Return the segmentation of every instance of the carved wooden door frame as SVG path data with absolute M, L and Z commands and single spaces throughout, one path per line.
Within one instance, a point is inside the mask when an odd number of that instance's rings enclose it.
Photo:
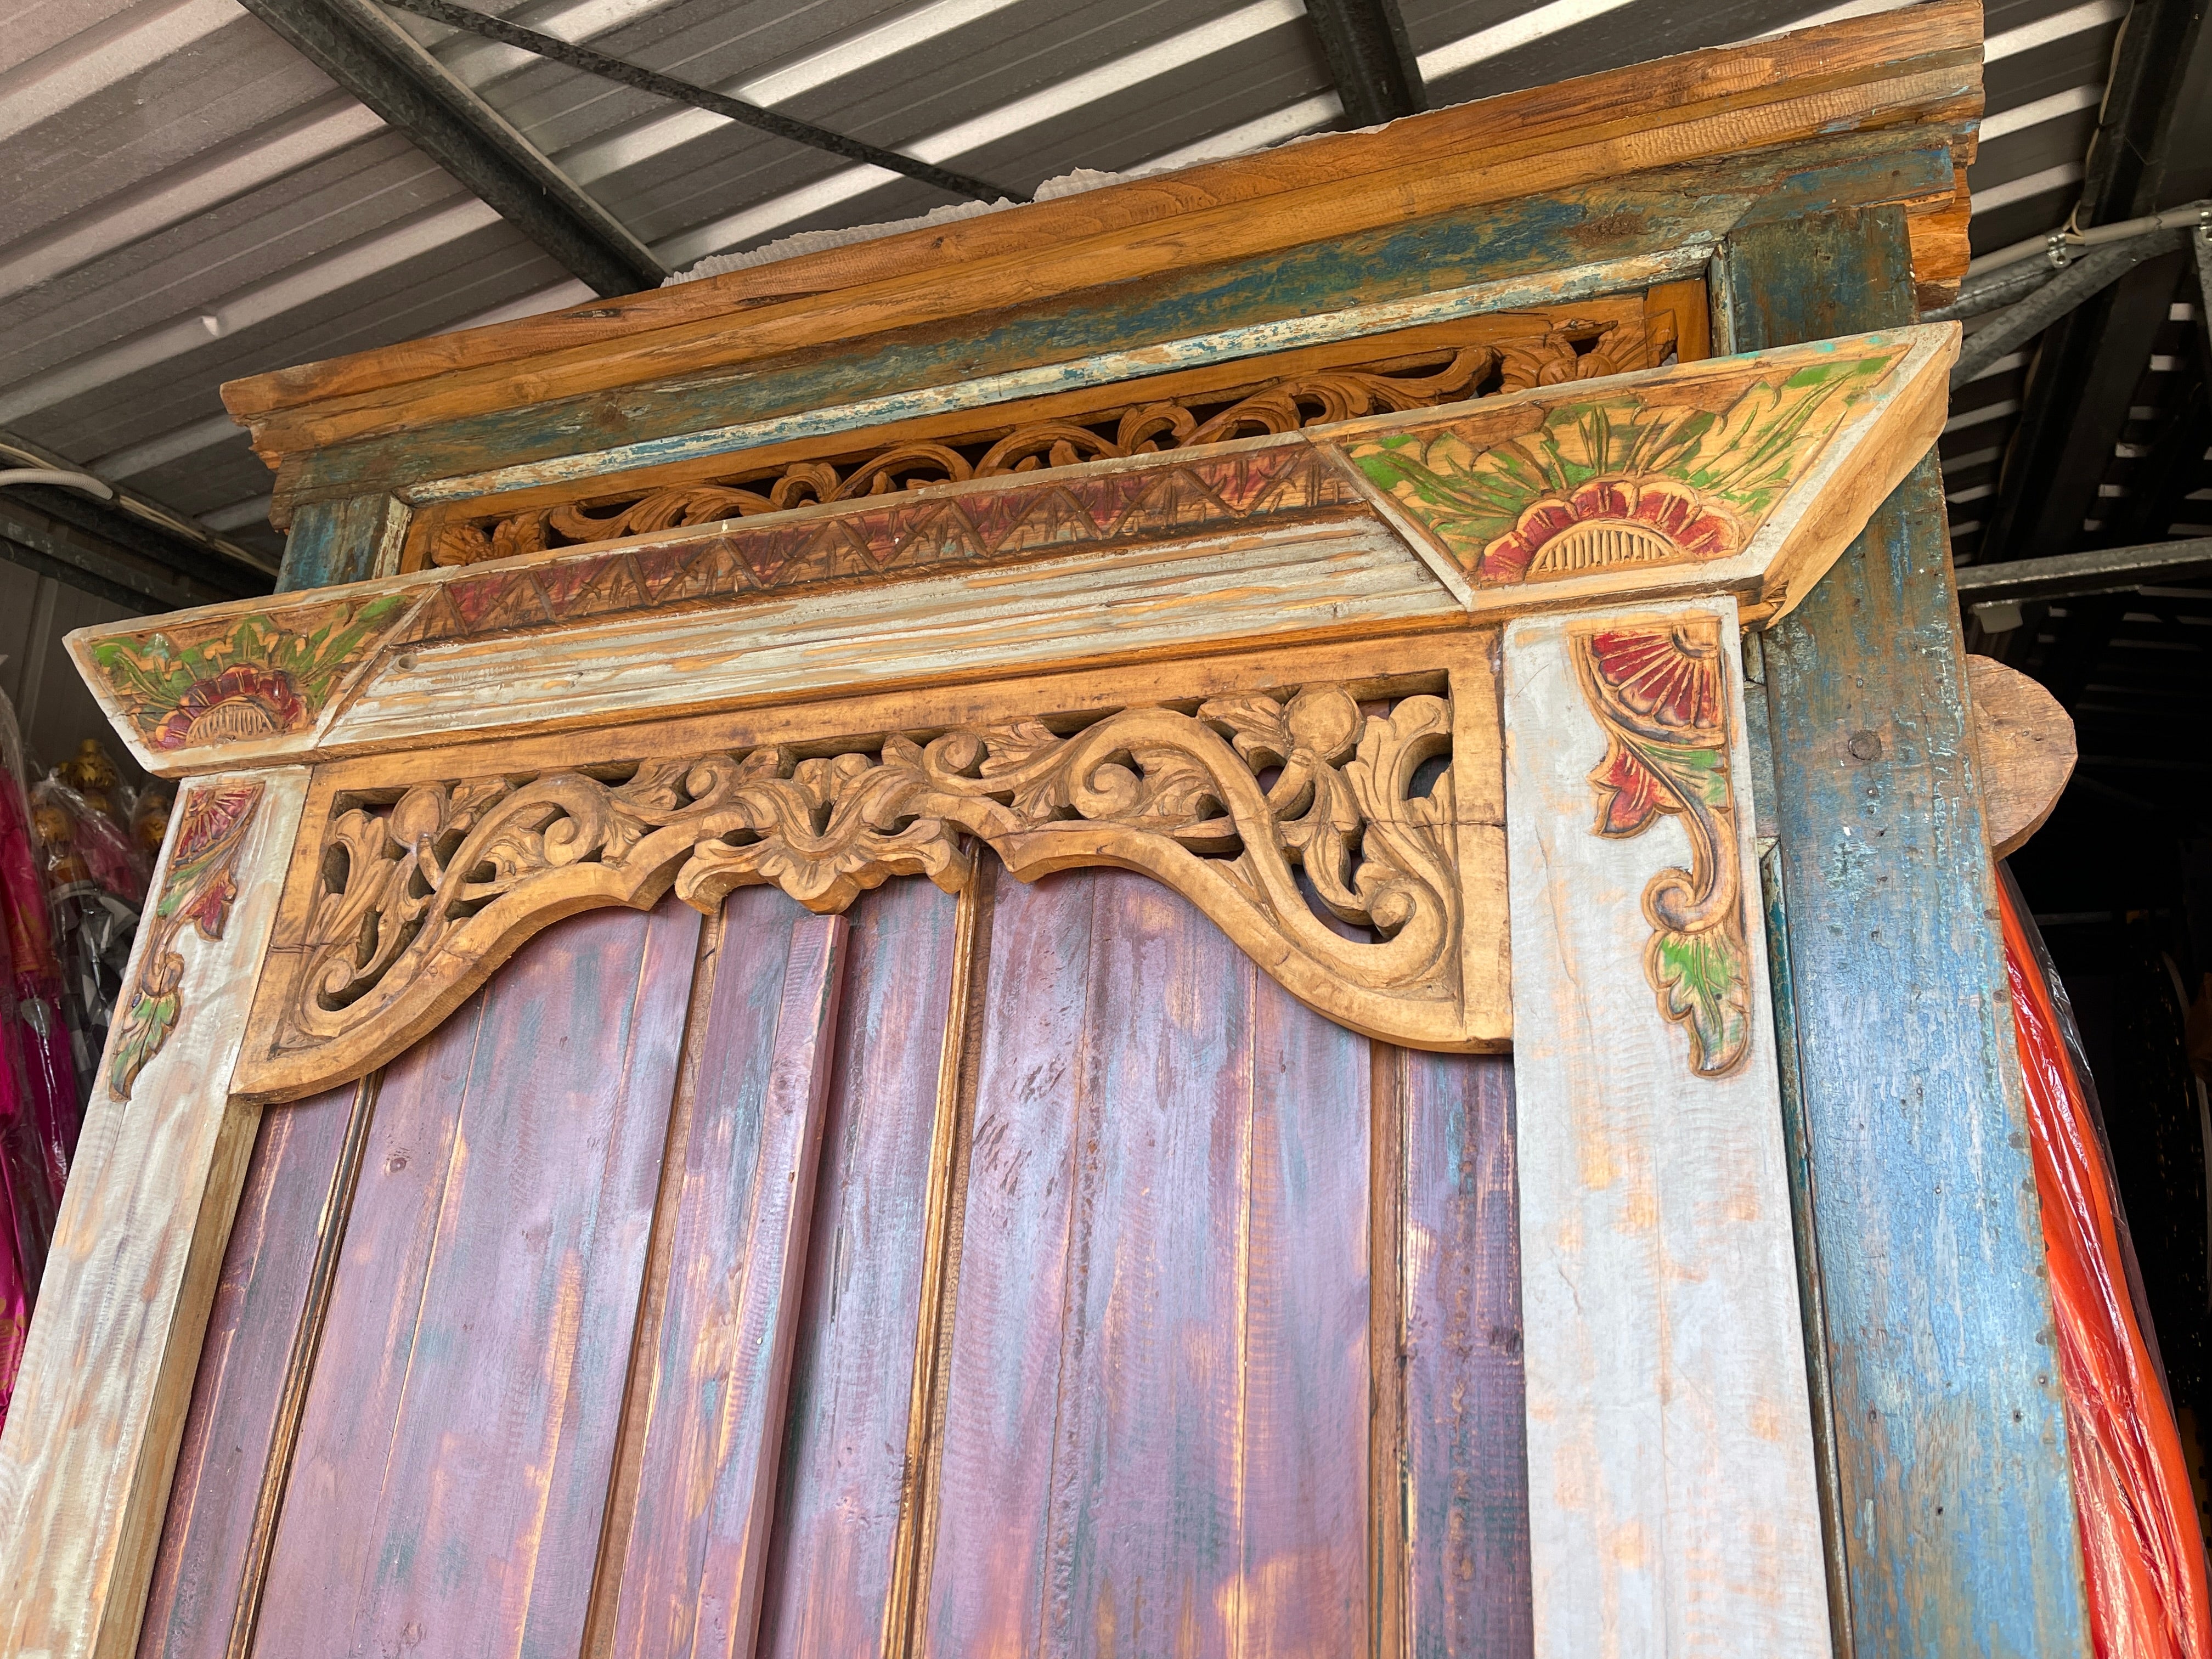
M 1788 611 L 1936 438 L 1957 328 L 1905 329 L 1176 452 L 1064 467 L 189 613 L 70 642 L 125 741 L 149 769 L 186 779 L 110 1046 L 0 1457 L 8 1559 L 40 1538 L 35 1598 L 81 1654 L 128 1650 L 212 1289 L 259 1109 L 363 1076 L 423 1036 L 538 928 L 583 908 L 681 897 L 710 909 L 732 885 L 769 881 L 822 912 L 890 878 L 921 876 L 957 890 L 979 845 L 1020 878 L 1089 863 L 1136 869 L 1178 890 L 1297 997 L 1355 1030 L 1417 1048 L 1513 1048 L 1518 1087 L 1534 1578 L 1540 1653 L 1584 1653 L 1626 1630 L 1711 1650 L 1823 1653 L 1829 1627 L 1755 854 L 1740 629 Z

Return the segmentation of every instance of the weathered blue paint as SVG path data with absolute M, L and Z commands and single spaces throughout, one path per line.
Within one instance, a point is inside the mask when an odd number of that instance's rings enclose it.
M 365 580 L 374 575 L 378 548 L 390 499 L 380 491 L 349 498 L 310 503 L 296 507 L 289 526 L 287 544 L 276 587 L 279 592 Z
M 1765 640 L 1796 1063 L 1833 1411 L 1839 1517 L 1856 1649 L 1863 1656 L 2050 1656 L 2087 1651 L 2083 1591 L 2039 1212 L 2018 1088 L 1974 763 L 1939 477 L 1931 456 L 1899 489 L 1817 589 Z M 1884 207 L 1744 231 L 1726 249 L 1732 344 L 1750 349 L 1910 321 L 1912 294 L 1902 211 Z
M 1820 1510 L 1832 1642 L 1839 1659 L 1854 1654 L 1848 1569 L 1842 1547 L 1835 1416 L 1827 1358 L 1828 1328 L 1820 1281 L 1802 1080 L 1799 1070 L 1786 908 L 1783 899 L 1778 848 L 1769 846 L 1760 858 L 1761 895 L 1766 934 L 1787 1170 L 1805 1340 L 1808 1396 L 1814 1416 L 1816 1481 Z M 1755 684 L 1747 671 L 1747 724 L 1763 727 L 1766 712 L 1763 662 Z M 1754 767 L 1765 765 L 1771 779 L 1771 760 L 1754 759 Z M 1772 811 L 1771 800 L 1764 805 L 1762 817 Z
M 277 487 L 279 511 L 304 512 L 304 501 L 392 489 L 531 461 L 602 452 L 933 386 L 1337 308 L 1351 295 L 1368 304 L 1714 243 L 1732 228 L 1845 204 L 1944 193 L 1953 185 L 1950 150 L 1916 128 L 1900 135 L 1855 133 L 1451 214 L 1268 255 L 1099 290 L 1096 296 L 1007 313 L 989 327 L 971 318 L 865 342 L 845 352 L 806 351 L 780 360 L 507 410 L 335 447 L 287 460 Z

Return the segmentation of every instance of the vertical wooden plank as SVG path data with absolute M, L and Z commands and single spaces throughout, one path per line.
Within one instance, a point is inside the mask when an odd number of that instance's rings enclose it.
M 265 1109 L 204 1342 L 138 1649 L 142 1659 L 222 1659 L 229 1648 L 242 1587 L 260 1565 L 257 1554 L 258 1510 L 271 1462 L 289 1455 L 289 1428 L 283 1420 L 298 1350 L 327 1244 L 334 1247 L 347 1219 L 348 1157 L 363 1109 L 358 1084 L 303 1102 Z
M 768 1525 L 774 1502 L 823 1116 L 827 1102 L 847 920 L 810 915 L 770 889 L 742 890 L 727 900 L 685 1156 L 666 1312 L 651 1355 L 653 1374 L 637 1493 L 619 1587 L 614 1651 L 638 1656 L 753 1653 L 768 1565 Z
M 260 1114 L 229 1105 L 228 1091 L 306 793 L 307 773 L 293 769 L 257 775 L 264 790 L 236 866 L 239 893 L 219 941 L 187 932 L 173 946 L 185 961 L 179 1025 L 140 1073 L 129 1101 L 98 1087 L 88 1113 L 0 1449 L 0 1557 L 14 1585 L 32 1587 L 0 1600 L 0 1652 L 118 1659 L 133 1652 L 205 1325 Z
M 670 900 L 649 916 L 616 909 L 574 917 L 532 941 L 468 1006 L 387 1071 L 269 1566 L 254 1651 L 283 1656 L 405 1650 L 424 1644 L 470 1656 L 573 1654 L 579 1649 L 603 1516 L 699 926 L 696 914 Z
M 1898 490 L 1810 596 L 1764 640 L 1797 1042 L 1855 1636 L 1862 1653 L 2027 1655 L 2086 1651 L 2087 1625 L 2040 1228 L 2009 1027 L 1938 477 L 1931 457 Z M 1739 233 L 1726 247 L 1726 324 L 1739 351 L 1910 321 L 1912 289 L 1901 211 L 1841 212 Z
M 303 503 L 295 509 L 276 584 L 277 592 L 339 585 L 398 573 L 400 551 L 406 537 L 409 507 L 392 496 L 379 493 L 343 499 Z
M 1407 1413 L 1407 1293 L 1413 1267 L 1407 1212 L 1407 1093 L 1403 1051 L 1380 1042 L 1370 1044 L 1369 1255 L 1370 1266 L 1369 1337 L 1370 1401 L 1368 1439 L 1370 1648 L 1376 1659 L 1406 1659 L 1413 1652 L 1408 1620 L 1411 1580 L 1408 1535 L 1412 1525 L 1409 1428 Z
M 801 1659 L 880 1653 L 907 1468 L 916 1341 L 927 1239 L 925 1231 L 945 1027 L 953 995 L 958 901 L 927 881 L 899 880 L 864 896 L 853 911 L 807 1259 L 806 1290 L 800 1303 L 778 1505 L 757 1651 Z
M 1358 1651 L 1367 1644 L 1368 1045 L 1292 1002 L 1181 898 L 1139 876 L 1101 870 L 1000 889 L 984 1013 L 926 1636 L 932 1654 L 1167 1652 L 1211 1655 Z
M 1528 1498 L 1513 1061 L 1506 1056 L 1455 1056 L 1405 1052 L 1399 1060 L 1404 1121 L 1404 1379 L 1407 1526 L 1407 1652 L 1415 1659 L 1525 1659 L 1532 1651 Z
M 920 1297 L 921 1312 L 906 1444 L 910 1461 L 885 1611 L 883 1651 L 905 1659 L 918 1645 L 928 1565 L 933 1559 L 948 1379 L 972 1142 L 982 1019 L 999 888 L 1006 872 L 994 858 L 977 858 L 962 887 L 957 914 L 952 990 L 942 1039 L 924 1232 L 927 1242 Z
M 1613 734 L 1584 699 L 1577 635 L 1595 624 L 1717 619 L 1710 702 L 1728 712 L 1723 773 L 1742 831 L 1752 827 L 1734 602 L 1725 599 L 1646 612 L 1521 619 L 1505 632 L 1507 784 L 1534 1638 L 1539 1659 L 1617 1650 L 1657 1655 L 1742 1653 L 1802 1659 L 1828 1652 L 1828 1620 L 1763 938 L 1745 896 L 1758 891 L 1753 836 L 1734 832 L 1702 848 L 1673 810 L 1656 811 L 1632 833 L 1598 834 L 1607 787 L 1632 787 Z M 1689 1032 L 1662 1014 L 1646 966 L 1656 885 L 1672 867 L 1684 885 L 1681 905 L 1733 904 L 1742 956 L 1735 969 L 1751 1046 L 1730 1067 L 1693 1071 Z M 1640 686 L 1692 671 L 1650 667 Z M 1710 900 L 1687 870 L 1712 872 Z

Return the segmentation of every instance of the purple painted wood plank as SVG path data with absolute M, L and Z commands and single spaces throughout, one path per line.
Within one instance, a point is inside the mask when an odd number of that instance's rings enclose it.
M 1093 871 L 1000 890 L 986 1005 L 927 1625 L 933 1654 L 1158 1652 L 1207 1656 L 1356 1652 L 1366 1644 L 1368 1045 L 1290 1000 L 1181 897 L 1135 874 Z
M 386 1072 L 271 1559 L 255 1651 L 294 1659 L 328 1654 L 575 1655 L 582 1640 L 700 926 L 696 914 L 671 902 L 649 916 L 616 909 L 574 917 L 530 943 L 471 1004 Z
M 1402 1054 L 1405 1119 L 1405 1414 L 1409 1492 L 1407 1629 L 1413 1659 L 1515 1659 L 1533 1650 L 1513 1086 L 1510 1057 Z
M 872 1659 L 882 1651 L 882 1626 L 905 1480 L 915 1352 L 927 1242 L 924 1232 L 939 1074 L 955 969 L 957 901 L 927 882 L 906 879 L 867 894 L 854 909 L 796 1358 L 793 1364 L 784 1465 L 758 1650 L 793 1659 Z
M 356 1092 L 350 1085 L 325 1095 L 264 1111 L 230 1238 L 198 1365 L 139 1644 L 141 1659 L 220 1659 L 227 1651 L 288 1366 L 309 1295 L 321 1218 L 340 1161 Z
M 1031 885 L 999 882 L 986 993 L 937 1504 L 936 1559 L 931 1572 L 924 1646 L 937 1657 L 1035 1652 L 1042 1606 L 1043 1521 L 1050 1485 L 1069 1237 L 1071 1171 L 1079 1143 L 1077 1099 L 1087 1002 L 1094 876 L 1060 875 Z
M 702 1043 L 662 1329 L 658 1337 L 635 1516 L 620 1581 L 615 1652 L 654 1658 L 750 1655 L 757 1630 L 788 1382 L 830 1066 L 847 921 L 809 915 L 771 890 L 743 890 L 726 901 L 722 939 Z

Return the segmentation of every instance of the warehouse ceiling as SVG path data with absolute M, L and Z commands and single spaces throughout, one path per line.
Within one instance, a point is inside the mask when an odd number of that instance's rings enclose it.
M 896 220 L 975 197 L 1025 197 L 1075 169 L 1123 171 L 1231 154 L 1299 136 L 1888 7 L 1876 0 L 1822 9 L 1793 0 L 0 0 L 0 136 L 10 163 L 0 200 L 0 463 L 83 468 L 126 492 L 117 503 L 40 487 L 0 491 L 0 550 L 144 611 L 266 586 L 283 546 L 266 519 L 270 478 L 218 402 L 224 380 L 573 304 L 798 233 Z M 2185 231 L 2172 246 L 1958 389 L 1941 452 L 1961 566 L 2204 533 L 2205 332 Z M 2195 0 L 1991 1 L 1986 9 L 1987 112 L 1972 185 L 1975 252 L 2171 207 L 2212 191 L 2212 76 Z M 2166 680 L 2195 647 L 2191 599 L 2150 615 L 2104 601 L 1984 612 L 1978 638 L 2094 703 L 2112 633 L 2162 631 Z M 2140 488 L 2149 465 L 2170 487 Z

